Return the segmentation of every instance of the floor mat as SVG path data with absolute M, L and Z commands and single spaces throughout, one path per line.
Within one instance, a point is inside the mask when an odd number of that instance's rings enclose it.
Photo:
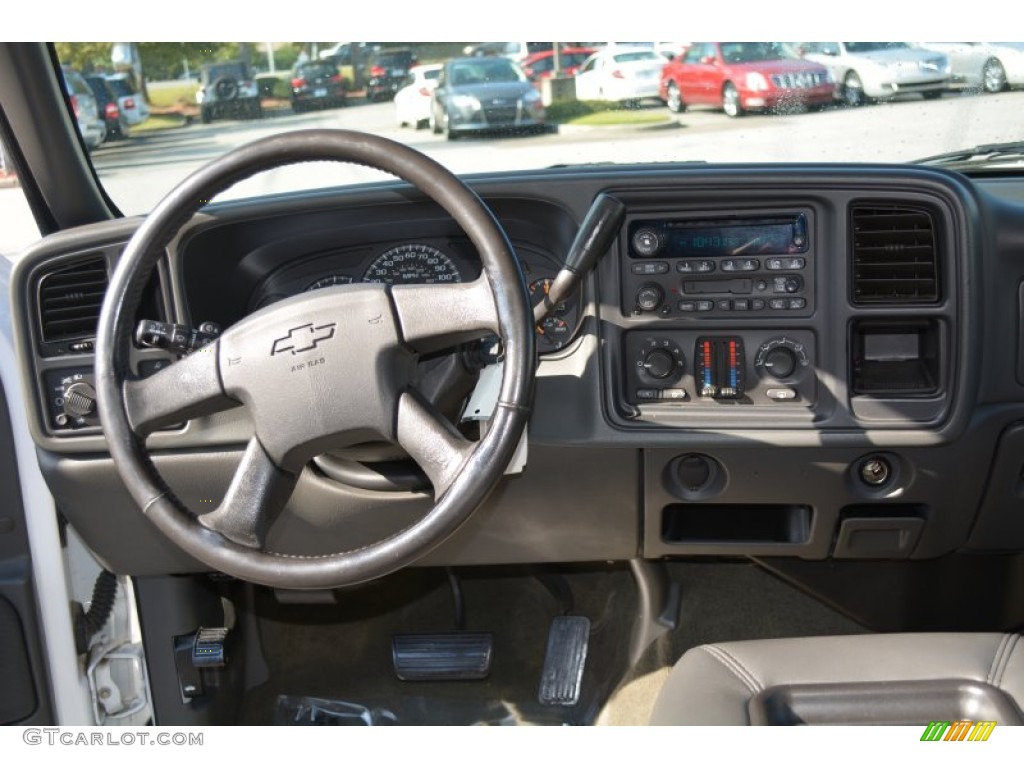
M 628 628 L 636 609 L 635 591 L 628 566 L 611 565 L 573 568 L 459 569 L 467 630 L 494 633 L 492 674 L 483 681 L 405 682 L 396 679 L 391 662 L 391 636 L 407 632 L 450 632 L 455 628 L 451 594 L 444 570 L 410 569 L 361 588 L 340 592 L 337 606 L 281 605 L 269 590 L 258 592 L 254 608 L 270 673 L 268 681 L 246 693 L 240 715 L 242 724 L 298 722 L 349 724 L 460 725 L 588 724 L 594 721 L 608 695 L 627 670 Z M 590 648 L 579 703 L 571 707 L 541 705 L 536 701 L 551 619 L 564 613 L 587 616 L 591 622 Z

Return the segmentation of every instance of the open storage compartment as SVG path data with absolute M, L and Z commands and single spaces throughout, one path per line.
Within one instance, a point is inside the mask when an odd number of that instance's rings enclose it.
M 810 540 L 812 510 L 810 506 L 781 504 L 671 504 L 662 509 L 662 540 L 668 543 L 741 543 L 804 544 Z
M 897 397 L 935 394 L 940 389 L 940 360 L 941 340 L 939 323 L 935 320 L 895 320 L 891 321 L 859 320 L 852 324 L 851 337 L 853 394 L 870 395 L 884 395 Z

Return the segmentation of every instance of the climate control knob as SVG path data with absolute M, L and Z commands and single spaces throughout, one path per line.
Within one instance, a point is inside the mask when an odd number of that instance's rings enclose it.
M 657 310 L 662 304 L 664 300 L 664 289 L 658 283 L 647 283 L 639 288 L 636 294 L 636 305 L 639 310 L 649 312 Z
M 663 349 L 656 349 L 647 353 L 644 358 L 643 366 L 648 375 L 656 379 L 664 379 L 669 377 L 676 369 L 678 362 L 673 354 L 667 350 Z
M 779 337 L 762 344 L 758 351 L 755 364 L 762 373 L 777 380 L 784 380 L 795 376 L 800 369 L 809 365 L 809 359 L 804 345 L 798 341 L 788 337 Z
M 796 368 L 797 363 L 796 358 L 792 350 L 784 346 L 780 346 L 773 349 L 766 354 L 762 363 L 763 367 L 768 374 L 777 379 L 785 379 L 792 375 Z

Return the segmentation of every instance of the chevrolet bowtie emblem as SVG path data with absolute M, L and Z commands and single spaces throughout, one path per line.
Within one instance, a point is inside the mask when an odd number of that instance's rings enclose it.
M 328 323 L 316 326 L 310 322 L 301 326 L 291 329 L 287 335 L 274 341 L 271 354 L 275 355 L 290 351 L 292 355 L 311 350 L 316 348 L 320 342 L 332 338 L 335 332 L 336 323 Z

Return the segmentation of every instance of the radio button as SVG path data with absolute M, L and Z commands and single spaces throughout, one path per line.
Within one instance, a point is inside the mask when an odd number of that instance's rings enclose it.
M 806 300 L 802 298 L 794 298 L 789 300 L 789 309 L 798 310 L 806 308 Z
M 667 262 L 659 262 L 649 262 L 635 263 L 631 265 L 631 273 L 637 275 L 651 275 L 664 274 L 669 271 L 669 266 Z
M 709 300 L 699 300 L 695 302 L 697 312 L 712 311 L 714 307 L 714 303 Z
M 692 312 L 696 311 L 696 301 L 680 301 L 678 304 L 678 309 L 683 312 Z
M 687 274 L 696 273 L 713 273 L 716 269 L 715 262 L 710 260 L 684 260 L 676 263 L 676 272 Z
M 734 299 L 733 302 L 732 309 L 738 311 L 746 311 L 750 309 L 750 302 L 746 299 Z
M 760 311 L 765 309 L 765 300 L 761 299 L 751 299 L 751 309 L 754 311 Z
M 790 305 L 788 299 L 771 299 L 768 303 L 769 308 L 775 310 L 781 310 L 788 309 Z
M 723 311 L 730 311 L 732 308 L 732 302 L 728 299 L 722 299 L 717 301 L 717 306 L 718 310 Z
M 796 276 L 777 276 L 773 278 L 773 293 L 797 293 L 803 286 L 803 282 L 801 278 Z

